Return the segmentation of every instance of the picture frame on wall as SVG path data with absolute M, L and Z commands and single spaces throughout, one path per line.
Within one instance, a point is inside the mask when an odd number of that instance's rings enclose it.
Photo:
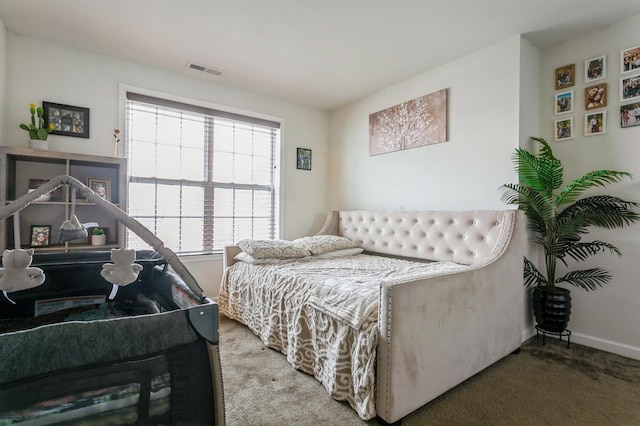
M 625 74 L 630 73 L 636 71 L 640 71 L 640 45 L 621 50 L 620 55 L 620 66 L 621 74 Z
M 604 79 L 606 78 L 606 55 L 602 55 L 585 61 L 584 63 L 585 83 L 589 83 Z
M 297 148 L 297 169 L 304 170 L 311 170 L 312 162 L 312 153 L 311 149 Z
M 43 105 L 45 125 L 53 124 L 54 129 L 50 134 L 85 138 L 89 138 L 89 129 L 90 125 L 89 108 L 66 105 L 43 101 Z
M 52 226 L 50 225 L 31 225 L 30 230 L 30 247 L 44 247 L 49 246 L 50 242 Z
M 106 200 L 111 202 L 111 182 L 109 178 L 104 178 L 88 177 L 87 180 L 87 186 L 93 190 L 96 194 Z
M 573 126 L 574 121 L 573 116 L 565 118 L 559 119 L 554 121 L 554 127 L 555 141 L 563 141 L 573 139 L 574 125 Z
M 606 133 L 606 110 L 595 112 L 585 114 L 584 127 L 584 136 L 591 136 L 600 135 Z
M 590 110 L 600 108 L 607 106 L 607 83 L 596 84 L 596 85 L 585 88 L 585 109 Z
M 620 101 L 623 102 L 635 100 L 640 98 L 640 74 L 632 75 L 633 76 L 623 77 L 620 80 Z
M 568 91 L 560 92 L 555 95 L 555 115 L 570 113 L 574 111 L 574 93 L 573 89 Z
M 575 84 L 575 64 L 571 64 L 560 67 L 555 69 L 555 89 L 559 90 L 576 85 Z
M 638 126 L 640 125 L 640 102 L 630 104 L 622 105 L 621 104 L 620 109 L 621 127 L 624 128 Z

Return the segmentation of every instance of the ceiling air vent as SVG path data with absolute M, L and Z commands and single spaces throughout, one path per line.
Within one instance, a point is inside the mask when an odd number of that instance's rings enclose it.
M 222 71 L 214 68 L 203 65 L 197 64 L 192 62 L 188 62 L 187 64 L 187 68 L 190 69 L 203 72 L 214 75 L 218 76 L 222 74 Z

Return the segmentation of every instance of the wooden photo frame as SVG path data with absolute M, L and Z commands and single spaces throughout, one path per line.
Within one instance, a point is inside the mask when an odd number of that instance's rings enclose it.
M 573 117 L 569 117 L 560 119 L 554 121 L 554 127 L 555 141 L 563 141 L 573 139 L 574 135 L 574 121 Z
M 640 45 L 621 50 L 620 55 L 620 66 L 621 74 L 625 74 L 630 73 L 636 71 L 640 71 Z
M 53 103 L 44 101 L 43 104 L 45 125 L 48 126 L 53 123 L 54 129 L 50 134 L 85 138 L 89 138 L 89 129 L 90 121 L 88 108 Z
M 638 126 L 640 126 L 640 102 L 630 104 L 622 105 L 621 104 L 620 109 L 621 127 L 624 128 Z
M 584 135 L 589 136 L 600 135 L 606 133 L 606 110 L 603 111 L 588 113 L 585 114 L 584 127 Z
M 596 85 L 585 88 L 585 110 L 588 110 L 600 108 L 607 106 L 607 83 L 602 83 Z
M 31 225 L 30 230 L 30 247 L 45 247 L 50 245 L 52 226 L 50 225 Z
M 102 178 L 88 177 L 87 180 L 87 186 L 93 190 L 97 195 L 103 198 L 108 201 L 111 201 L 111 183 L 110 179 L 106 178 Z
M 575 85 L 575 64 L 571 64 L 560 67 L 555 69 L 555 89 L 558 90 L 573 86 Z
M 585 61 L 584 64 L 585 79 L 585 83 L 589 83 L 604 79 L 606 78 L 606 55 L 602 55 Z
M 297 169 L 306 170 L 311 170 L 312 162 L 312 153 L 311 149 L 297 148 Z
M 620 101 L 623 102 L 640 99 L 640 74 L 632 75 L 633 76 L 623 77 L 620 80 Z
M 566 113 L 570 113 L 574 111 L 574 93 L 573 89 L 568 91 L 560 92 L 555 95 L 555 115 L 563 114 Z

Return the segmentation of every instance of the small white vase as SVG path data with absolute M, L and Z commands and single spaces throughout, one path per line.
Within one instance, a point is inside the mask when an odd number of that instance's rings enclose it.
M 37 140 L 30 139 L 29 144 L 29 148 L 36 150 L 48 150 L 48 141 L 46 140 L 41 140 L 35 139 Z
M 102 235 L 92 235 L 91 237 L 91 241 L 92 245 L 98 246 L 105 245 L 106 243 L 106 235 L 104 234 Z

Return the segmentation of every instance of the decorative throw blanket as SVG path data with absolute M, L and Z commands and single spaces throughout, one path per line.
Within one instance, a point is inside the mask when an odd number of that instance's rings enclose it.
M 307 259 L 281 264 L 268 264 L 254 265 L 240 261 L 225 270 L 218 301 L 223 314 L 248 326 L 266 345 L 282 352 L 294 367 L 314 376 L 322 383 L 334 399 L 348 401 L 363 420 L 375 418 L 375 358 L 378 334 L 377 323 L 379 288 L 381 283 L 402 283 L 463 269 L 468 267 L 450 262 L 423 263 L 385 257 L 361 254 L 331 259 Z

